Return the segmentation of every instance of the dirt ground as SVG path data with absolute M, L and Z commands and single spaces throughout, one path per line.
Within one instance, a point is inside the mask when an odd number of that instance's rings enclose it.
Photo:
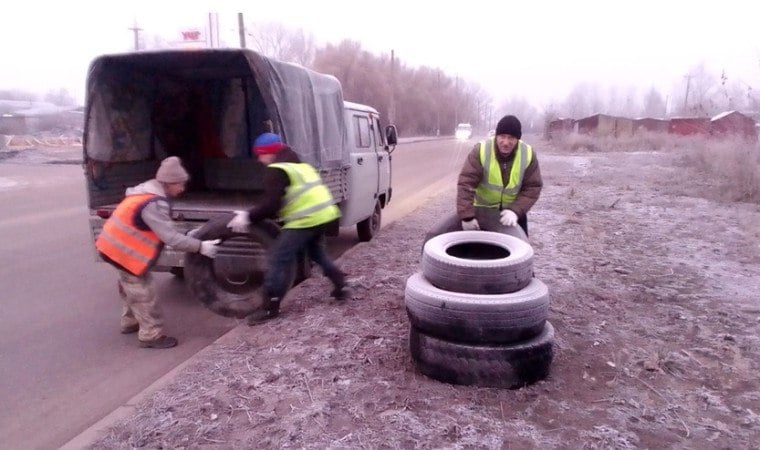
M 242 324 L 233 343 L 208 350 L 200 362 L 185 369 L 172 384 L 138 407 L 137 414 L 115 426 L 93 448 L 351 448 L 407 448 L 411 449 L 500 448 L 644 448 L 733 449 L 760 448 L 760 337 L 760 276 L 760 206 L 743 203 L 726 204 L 711 200 L 713 188 L 680 166 L 678 154 L 628 152 L 562 153 L 536 144 L 545 182 L 544 193 L 529 218 L 536 276 L 549 286 L 551 297 L 550 319 L 556 330 L 555 355 L 550 376 L 544 381 L 516 390 L 447 385 L 417 373 L 408 348 L 409 325 L 404 306 L 405 279 L 418 270 L 424 233 L 453 206 L 453 187 L 407 218 L 388 227 L 373 241 L 355 246 L 339 260 L 354 278 L 354 296 L 345 306 L 327 299 L 328 281 L 317 275 L 292 291 L 283 306 L 283 317 L 254 329 Z

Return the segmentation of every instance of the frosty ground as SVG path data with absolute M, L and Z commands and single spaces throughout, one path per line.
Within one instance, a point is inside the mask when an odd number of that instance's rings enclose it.
M 328 299 L 329 283 L 318 275 L 297 286 L 285 300 L 281 319 L 254 328 L 242 324 L 204 352 L 171 383 L 138 406 L 134 415 L 114 425 L 92 448 L 353 448 L 690 448 L 757 448 L 760 431 L 760 319 L 760 276 L 760 206 L 750 203 L 724 203 L 716 199 L 712 185 L 682 166 L 683 156 L 676 152 L 564 152 L 536 142 L 545 184 L 543 195 L 530 215 L 530 241 L 535 251 L 535 275 L 548 285 L 551 295 L 550 319 L 556 330 L 555 356 L 548 379 L 517 390 L 448 385 L 418 374 L 408 350 L 409 325 L 404 306 L 405 279 L 418 270 L 423 237 L 434 223 L 453 208 L 454 185 L 407 217 L 384 229 L 373 241 L 356 245 L 338 260 L 354 279 L 353 297 L 345 306 Z

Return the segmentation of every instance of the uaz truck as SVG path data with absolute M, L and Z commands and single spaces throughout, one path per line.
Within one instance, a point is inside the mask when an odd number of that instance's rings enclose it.
M 84 137 L 83 141 L 84 167 L 93 239 L 124 196 L 126 188 L 154 177 L 161 160 L 170 155 L 180 156 L 191 177 L 184 195 L 171 203 L 174 224 L 183 233 L 194 229 L 195 237 L 224 239 L 214 260 L 165 248 L 153 270 L 183 275 L 192 294 L 212 310 L 222 315 L 242 317 L 257 307 L 257 293 L 267 267 L 267 253 L 279 231 L 279 225 L 271 220 L 252 225 L 250 233 L 236 234 L 225 227 L 234 210 L 249 209 L 263 191 L 262 176 L 264 168 L 251 153 L 252 143 L 259 134 L 269 131 L 280 134 L 301 159 L 316 167 L 331 191 L 343 215 L 332 231 L 337 235 L 338 227 L 355 226 L 360 240 L 369 241 L 380 229 L 382 210 L 391 199 L 391 153 L 397 142 L 395 126 L 383 126 L 376 108 L 344 101 L 340 83 L 335 77 L 267 57 L 248 49 L 212 49 L 139 52 L 98 56 L 91 64 L 87 79 Z M 302 256 L 294 273 L 294 282 L 309 276 L 309 261 Z

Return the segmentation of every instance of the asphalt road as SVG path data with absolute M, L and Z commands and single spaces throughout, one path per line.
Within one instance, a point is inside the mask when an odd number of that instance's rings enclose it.
M 167 274 L 158 274 L 156 280 L 157 295 L 161 298 L 169 334 L 178 337 L 180 346 L 167 350 L 138 349 L 135 335 L 119 335 L 119 301 L 114 270 L 109 266 L 95 261 L 88 225 L 82 169 L 78 164 L 40 164 L 38 157 L 0 159 L 0 281 L 3 312 L 0 316 L 0 429 L 4 447 L 30 449 L 59 447 L 144 389 L 156 380 L 238 324 L 239 320 L 216 316 L 191 299 L 183 283 Z M 468 150 L 475 141 L 463 143 L 446 140 L 401 143 L 393 154 L 393 199 L 383 213 L 383 227 L 402 219 L 429 197 L 451 186 Z M 357 242 L 355 230 L 345 230 L 327 243 L 330 251 L 335 257 Z

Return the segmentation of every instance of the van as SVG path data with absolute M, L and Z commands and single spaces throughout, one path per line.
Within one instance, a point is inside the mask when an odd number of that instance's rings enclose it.
M 184 233 L 199 228 L 199 237 L 224 239 L 214 260 L 165 248 L 153 269 L 184 275 L 192 294 L 217 313 L 238 317 L 248 314 L 267 267 L 267 252 L 279 232 L 279 224 L 268 220 L 254 225 L 246 236 L 232 233 L 224 226 L 235 210 L 250 208 L 263 191 L 262 176 L 264 168 L 251 153 L 252 142 L 263 132 L 277 132 L 302 160 L 314 166 L 329 187 L 343 215 L 331 232 L 337 234 L 339 227 L 356 227 L 359 240 L 368 241 L 380 230 L 382 210 L 391 201 L 391 154 L 398 140 L 394 125 L 383 126 L 380 115 L 374 107 L 344 101 L 340 83 L 335 77 L 267 57 L 247 49 L 208 49 L 156 51 L 103 55 L 93 60 L 88 71 L 83 145 L 85 178 L 93 243 L 128 188 L 154 177 L 161 160 L 170 155 L 180 156 L 190 175 L 186 193 L 171 204 L 176 228 Z M 310 267 L 305 257 L 300 259 L 296 272 L 300 280 L 308 276 Z

